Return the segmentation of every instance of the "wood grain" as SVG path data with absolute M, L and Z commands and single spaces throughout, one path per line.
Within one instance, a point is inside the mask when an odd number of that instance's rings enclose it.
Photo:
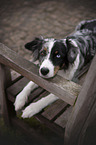
M 68 120 L 72 111 L 73 107 L 71 106 L 67 108 L 61 115 L 62 116 L 58 116 L 60 117 L 56 119 L 55 122 L 57 124 L 63 128 L 65 128 Z
M 8 99 L 6 91 L 6 89 L 11 83 L 10 70 L 3 65 L 0 64 L 0 94 L 1 108 L 4 120 L 4 121 L 6 124 L 6 125 L 10 126 L 11 122 L 10 118 L 15 115 L 14 106 L 13 108 L 13 103 L 11 103 Z
M 56 101 L 42 113 L 43 116 L 49 120 L 51 120 L 51 121 L 55 119 L 56 117 L 56 115 L 57 117 L 59 113 L 63 110 L 64 110 L 64 109 L 67 105 L 65 102 L 59 99 L 59 100 Z

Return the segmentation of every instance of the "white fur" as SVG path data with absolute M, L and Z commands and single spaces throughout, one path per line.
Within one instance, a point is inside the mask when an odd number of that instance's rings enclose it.
M 26 107 L 24 111 L 23 109 L 23 112 L 22 117 L 25 118 L 29 118 L 36 114 L 42 110 L 44 108 L 58 99 L 58 97 L 54 96 L 56 95 L 50 94 L 46 97 L 45 97 L 34 103 L 32 103 L 27 107 Z
M 48 53 L 46 57 L 40 66 L 39 70 L 39 74 L 40 76 L 45 78 L 49 78 L 54 76 L 54 66 L 50 60 L 49 58 L 50 58 L 51 51 L 54 44 L 55 39 L 54 41 L 54 39 L 50 39 L 49 41 L 45 43 L 44 48 L 45 46 L 48 50 Z M 41 72 L 41 69 L 44 67 L 49 69 L 49 73 L 48 74 L 43 76 Z M 48 40 L 46 39 L 45 39 L 46 41 Z
M 32 90 L 33 90 L 38 87 L 38 85 L 31 81 L 24 87 L 24 88 L 16 97 L 15 103 L 14 104 L 16 112 L 17 111 L 21 109 L 22 109 L 22 108 L 25 104 L 27 101 L 28 97 Z
M 47 42 L 44 44 L 44 47 L 48 48 L 50 53 L 55 41 L 54 38 L 49 38 L 51 39 L 43 39 Z

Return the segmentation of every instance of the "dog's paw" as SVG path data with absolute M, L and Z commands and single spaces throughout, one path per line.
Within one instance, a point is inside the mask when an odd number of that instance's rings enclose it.
M 26 101 L 26 98 L 28 98 L 24 95 L 26 95 L 25 92 L 21 92 L 21 93 L 17 95 L 14 105 L 15 107 L 15 111 L 17 111 L 21 109 L 23 109 L 21 108 L 25 105 Z
M 25 110 L 23 110 L 22 118 L 30 118 L 34 115 L 38 113 L 42 110 L 41 107 L 38 106 L 38 103 L 34 103 L 30 104 L 27 108 L 26 106 Z

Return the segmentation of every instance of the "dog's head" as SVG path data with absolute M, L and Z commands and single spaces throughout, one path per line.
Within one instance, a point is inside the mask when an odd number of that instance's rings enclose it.
M 35 38 L 34 40 L 30 42 L 25 45 L 25 48 L 33 52 L 34 61 L 39 60 L 40 67 L 39 70 L 39 75 L 44 78 L 50 78 L 56 75 L 58 71 L 58 70 L 63 69 L 67 69 L 70 62 L 71 65 L 74 61 L 77 55 L 77 52 L 75 47 L 70 40 L 66 39 L 62 39 L 58 40 L 51 38 L 46 39 L 40 38 Z

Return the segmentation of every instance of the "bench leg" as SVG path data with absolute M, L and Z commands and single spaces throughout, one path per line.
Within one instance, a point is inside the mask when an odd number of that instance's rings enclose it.
M 11 122 L 11 118 L 14 114 L 15 116 L 15 112 L 13 106 L 13 105 L 8 99 L 6 91 L 6 88 L 10 85 L 11 81 L 11 75 L 10 70 L 6 67 L 4 65 L 0 64 L 0 95 L 1 109 L 4 120 L 5 123 L 7 123 L 5 124 L 9 126 Z

